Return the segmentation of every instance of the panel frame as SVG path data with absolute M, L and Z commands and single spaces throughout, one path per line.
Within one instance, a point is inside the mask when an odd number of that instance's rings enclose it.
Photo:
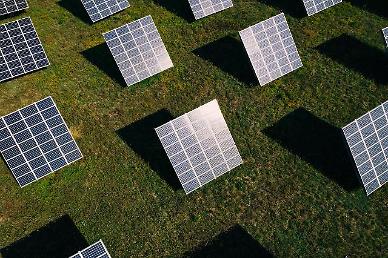
M 15 144 L 1 151 L 0 152 L 5 162 L 11 173 L 20 187 L 23 188 L 59 170 L 72 164 L 73 163 L 82 159 L 83 155 L 68 126 L 58 108 L 54 100 L 50 95 L 38 101 L 32 103 L 6 115 L 0 117 L 0 132 L 6 129 L 9 136 L 5 137 L 2 141 L 12 138 L 12 140 Z M 21 150 L 21 144 L 25 143 L 32 139 L 33 139 L 36 144 L 36 138 L 48 132 L 53 140 L 49 140 L 35 146 L 26 151 Z M 45 164 L 33 169 L 29 163 L 42 156 L 45 160 Z M 8 124 L 4 118 L 14 114 L 19 114 L 22 118 L 14 123 Z M 24 162 L 15 167 L 11 168 L 9 161 L 21 155 L 24 160 Z M 13 133 L 10 127 L 21 122 L 22 122 L 28 126 L 19 132 Z M 58 114 L 47 119 L 43 117 L 42 113 L 47 110 L 48 110 L 54 107 L 58 113 Z M 44 119 L 40 122 L 29 126 L 25 119 L 31 119 L 38 114 Z M 30 130 L 38 125 L 44 123 L 47 129 L 36 135 Z M 13 170 L 18 168 L 27 164 L 29 171 L 19 176 L 16 175 Z M 4 152 L 16 147 L 20 154 L 9 158 L 5 157 Z M 60 156 L 52 160 L 48 161 L 46 155 L 56 149 L 60 150 Z M 22 185 L 18 179 L 27 175 L 28 174 L 33 174 L 34 180 Z M 38 108 L 38 104 L 48 99 L 52 101 L 53 105 L 45 109 L 41 110 Z M 65 159 L 66 164 L 55 169 L 54 170 L 50 164 L 48 164 L 60 159 Z M 27 116 L 23 116 L 21 112 L 29 107 L 36 107 L 39 111 Z M 20 142 L 16 140 L 15 136 L 26 131 L 32 136 Z M 42 146 L 54 140 L 56 148 L 45 152 L 42 150 Z M 39 177 L 36 174 L 35 170 L 48 166 L 51 171 Z M 48 121 L 58 116 L 62 119 L 61 123 L 53 127 L 48 125 Z M 69 144 L 73 142 L 76 148 L 65 154 L 60 148 Z M 26 158 L 27 153 L 34 149 L 39 149 L 40 155 L 30 159 Z M 57 142 L 57 139 L 62 136 L 66 136 L 67 134 L 70 135 L 71 139 L 60 146 Z M 65 156 L 77 151 L 80 153 L 80 157 L 69 162 Z M 52 130 L 61 126 L 65 126 L 65 132 L 54 137 Z

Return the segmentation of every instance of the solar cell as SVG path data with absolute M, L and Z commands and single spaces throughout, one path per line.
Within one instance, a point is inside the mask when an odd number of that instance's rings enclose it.
M 232 0 L 189 0 L 189 3 L 195 18 L 197 20 L 210 15 L 221 11 L 229 8 L 233 6 Z
M 333 6 L 337 4 L 342 2 L 342 0 L 303 0 L 304 5 L 307 13 L 309 17 L 310 16 L 313 15 L 317 13 Z
M 103 34 L 106 42 L 124 78 L 127 85 L 132 85 L 174 66 L 172 62 L 158 31 L 151 16 L 147 16 Z
M 0 15 L 4 15 L 20 11 L 28 8 L 28 5 L 27 0 L 0 0 Z
M 367 196 L 385 184 L 388 180 L 388 127 L 388 100 L 386 102 L 352 122 L 343 128 L 344 134 L 363 184 L 367 194 Z
M 22 187 L 27 185 L 61 168 L 82 158 L 82 155 L 68 128 L 51 97 L 48 97 L 0 118 L 0 152 L 18 183 Z
M 81 0 L 89 16 L 93 22 L 95 22 L 105 18 L 111 15 L 121 11 L 131 6 L 130 5 L 128 1 L 129 0 Z
M 49 64 L 46 54 L 40 41 L 30 18 L 28 17 L 1 25 L 0 26 L 0 81 L 4 81 L 48 66 Z
M 383 31 L 383 35 L 387 46 L 388 48 L 388 27 L 384 28 L 382 31 Z
M 260 22 L 241 31 L 239 33 L 260 84 L 262 86 L 303 66 L 293 38 L 284 14 L 282 13 L 264 21 Z
M 167 123 L 155 129 L 157 134 L 172 165 L 187 195 L 188 194 L 243 163 L 242 159 L 229 130 L 219 107 L 217 100 L 214 100 L 206 104 Z
M 69 258 L 111 258 L 111 257 L 101 239 L 99 241 L 91 245 L 83 250 L 72 256 Z

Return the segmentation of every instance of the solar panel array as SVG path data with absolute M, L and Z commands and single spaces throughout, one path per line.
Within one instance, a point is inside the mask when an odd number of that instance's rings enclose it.
M 99 241 L 93 244 L 81 251 L 74 255 L 68 258 L 111 258 L 111 257 L 101 239 Z
M 30 18 L 24 18 L 15 21 L 0 25 L 0 81 L 4 81 L 48 66 L 50 64 L 42 45 L 40 41 Z
M 388 27 L 384 28 L 382 31 L 383 31 L 383 35 L 387 46 L 388 48 Z
M 249 27 L 246 29 L 239 32 L 241 38 L 260 84 L 262 86 L 303 66 L 293 38 L 285 17 L 283 13 Z
M 1 0 L 0 3 L 0 15 L 4 15 L 20 11 L 28 8 L 28 5 L 27 0 Z
M 0 151 L 3 157 L 18 183 L 22 187 L 27 185 L 73 162 L 82 158 L 82 154 L 70 133 L 68 128 L 51 97 L 46 98 L 0 118 Z
M 242 163 L 242 159 L 229 130 L 216 100 L 214 100 L 206 104 L 163 125 L 155 129 L 160 140 L 179 179 L 186 193 L 187 194 L 193 191 L 238 166 Z
M 151 16 L 147 16 L 140 19 L 122 26 L 104 34 L 105 40 L 124 78 L 127 85 L 132 85 L 174 66 L 172 62 L 158 31 Z
M 189 3 L 195 18 L 197 20 L 215 13 L 219 12 L 228 8 L 233 7 L 233 5 L 232 0 L 189 0 Z
M 93 22 L 95 22 L 105 18 L 113 14 L 121 11 L 129 7 L 130 5 L 128 1 L 129 0 L 81 0 L 89 16 Z
M 385 103 L 377 107 L 371 111 L 357 119 L 343 128 L 344 135 L 349 146 L 363 184 L 368 195 L 370 194 L 385 184 L 388 180 L 388 100 Z
M 313 15 L 317 13 L 333 6 L 337 4 L 342 2 L 342 0 L 303 0 L 304 5 L 308 15 L 309 16 Z

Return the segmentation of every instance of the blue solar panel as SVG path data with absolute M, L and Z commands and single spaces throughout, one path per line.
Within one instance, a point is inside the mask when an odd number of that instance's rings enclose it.
M 20 11 L 28 8 L 28 5 L 27 0 L 1 0 L 0 3 L 0 15 L 4 15 Z
M 99 241 L 91 245 L 83 250 L 72 256 L 69 258 L 111 258 L 102 240 L 99 240 Z
M 33 182 L 73 162 L 82 158 L 82 154 L 70 133 L 52 98 L 48 97 L 5 116 L 0 117 L 0 151 L 3 157 L 14 176 L 21 187 Z
M 95 22 L 105 18 L 113 14 L 121 11 L 129 7 L 130 5 L 128 1 L 129 0 L 81 0 L 89 16 L 93 22 Z

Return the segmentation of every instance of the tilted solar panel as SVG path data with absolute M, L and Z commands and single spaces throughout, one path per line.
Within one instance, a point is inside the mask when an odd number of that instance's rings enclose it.
M 342 0 L 303 0 L 304 5 L 307 13 L 309 17 L 310 16 L 313 15 L 317 13 L 333 6 L 337 4 L 342 2 Z
M 157 134 L 184 189 L 187 194 L 195 190 L 236 167 L 242 164 L 242 159 L 222 114 L 217 101 L 214 100 L 206 104 L 167 123 L 155 129 Z
M 82 155 L 68 128 L 51 97 L 46 98 L 0 118 L 0 151 L 12 173 L 21 187 L 25 186 L 61 168 L 82 158 Z
M 111 258 L 111 257 L 101 239 L 99 241 L 91 245 L 83 250 L 72 256 L 69 258 Z
M 124 78 L 127 85 L 132 85 L 174 66 L 165 47 L 158 31 L 150 15 L 145 17 L 122 26 L 109 32 L 103 34 L 106 42 Z
M 30 18 L 25 18 L 1 25 L 0 26 L 0 81 L 4 81 L 48 66 L 50 64 L 42 45 L 40 41 Z
M 382 30 L 383 34 L 387 47 L 388 47 L 388 27 L 387 27 Z
M 285 17 L 283 13 L 260 22 L 241 31 L 239 33 L 260 84 L 262 86 L 283 76 L 303 66 L 293 38 Z
M 388 180 L 388 100 L 385 103 L 381 105 L 347 125 L 343 129 L 344 134 L 362 181 L 368 196 L 370 194 L 385 184 Z
M 130 5 L 128 1 L 129 0 L 81 0 L 89 16 L 93 22 L 96 22 L 123 10 L 131 6 Z
M 4 15 L 20 11 L 28 8 L 28 5 L 27 0 L 0 0 L 0 15 Z
M 232 0 L 188 0 L 193 13 L 196 20 L 197 20 L 210 15 L 221 11 L 229 8 L 233 6 Z

